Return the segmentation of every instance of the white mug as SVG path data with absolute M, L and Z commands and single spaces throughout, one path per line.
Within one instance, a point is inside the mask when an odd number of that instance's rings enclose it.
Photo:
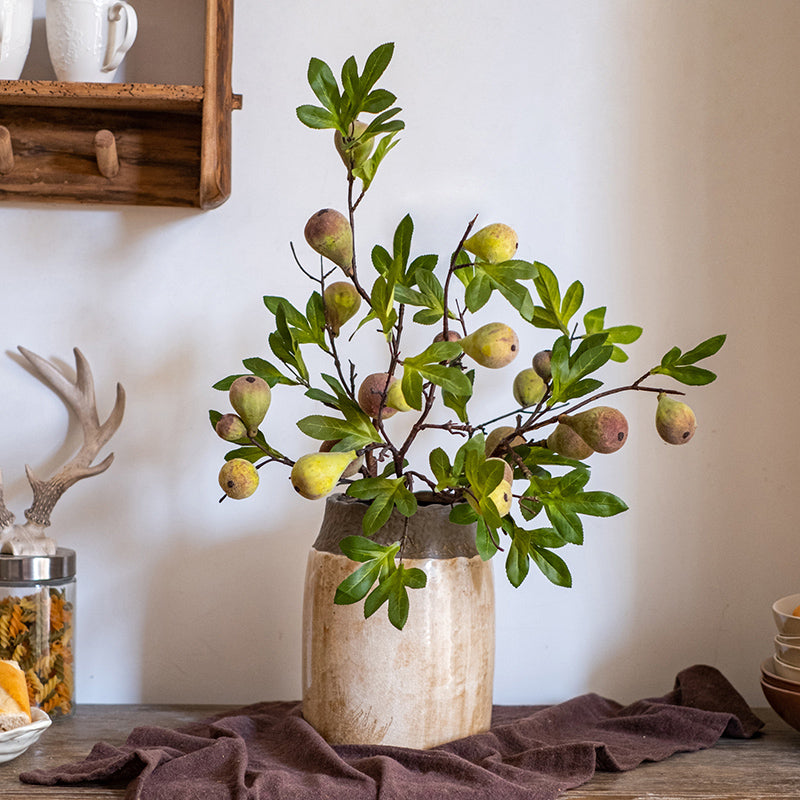
M 46 0 L 46 30 L 49 55 L 58 80 L 84 82 L 111 82 L 117 69 L 136 38 L 138 23 L 136 12 L 131 5 L 123 0 Z
M 33 16 L 33 0 L 0 0 L 0 80 L 17 80 L 21 74 L 30 48 Z

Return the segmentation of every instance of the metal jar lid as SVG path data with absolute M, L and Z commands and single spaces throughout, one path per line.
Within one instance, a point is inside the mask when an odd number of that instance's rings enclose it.
M 76 566 L 76 555 L 74 550 L 59 547 L 54 555 L 42 555 L 32 556 L 0 554 L 0 585 L 6 584 L 30 583 L 71 580 L 75 576 Z

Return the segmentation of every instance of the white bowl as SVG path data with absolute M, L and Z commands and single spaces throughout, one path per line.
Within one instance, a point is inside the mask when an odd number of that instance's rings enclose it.
M 797 682 L 800 682 L 800 667 L 794 666 L 784 661 L 780 657 L 774 656 L 774 668 L 777 675 L 783 678 Z
M 780 634 L 795 636 L 800 635 L 800 617 L 796 617 L 792 615 L 792 611 L 800 605 L 800 594 L 794 594 L 782 598 L 776 601 L 772 606 L 773 618 Z
M 49 716 L 39 708 L 33 707 L 31 711 L 32 723 L 7 731 L 0 732 L 0 763 L 10 761 L 23 753 L 39 739 L 44 730 L 50 726 L 51 720 Z
M 786 637 L 778 635 L 774 640 L 774 644 L 775 656 L 779 658 L 787 664 L 800 668 L 800 637 Z

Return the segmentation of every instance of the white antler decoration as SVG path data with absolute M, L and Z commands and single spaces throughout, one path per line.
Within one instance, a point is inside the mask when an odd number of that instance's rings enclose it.
M 0 475 L 0 552 L 21 555 L 49 555 L 55 553 L 56 545 L 54 540 L 44 535 L 44 529 L 50 525 L 50 516 L 57 501 L 68 488 L 79 480 L 104 472 L 113 461 L 113 453 L 92 467 L 95 457 L 118 429 L 124 415 L 125 391 L 118 382 L 114 407 L 106 422 L 100 424 L 97 412 L 93 379 L 88 363 L 78 348 L 74 348 L 76 367 L 76 380 L 72 382 L 50 362 L 20 346 L 19 350 L 42 380 L 58 393 L 77 416 L 83 431 L 84 442 L 78 453 L 48 481 L 37 479 L 30 467 L 26 465 L 26 473 L 33 492 L 33 504 L 24 512 L 27 520 L 24 525 L 14 525 L 14 515 L 5 507 Z

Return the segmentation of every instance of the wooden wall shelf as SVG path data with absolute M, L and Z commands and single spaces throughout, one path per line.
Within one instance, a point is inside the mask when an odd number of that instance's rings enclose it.
M 186 206 L 208 209 L 221 205 L 231 193 L 231 111 L 241 108 L 241 96 L 232 94 L 231 75 L 233 44 L 233 0 L 206 0 L 206 20 L 204 82 L 202 86 L 125 83 L 75 83 L 52 81 L 0 81 L 0 200 Z M 98 131 L 111 131 L 118 168 L 115 174 L 104 167 L 108 154 L 107 133 L 95 140 Z

